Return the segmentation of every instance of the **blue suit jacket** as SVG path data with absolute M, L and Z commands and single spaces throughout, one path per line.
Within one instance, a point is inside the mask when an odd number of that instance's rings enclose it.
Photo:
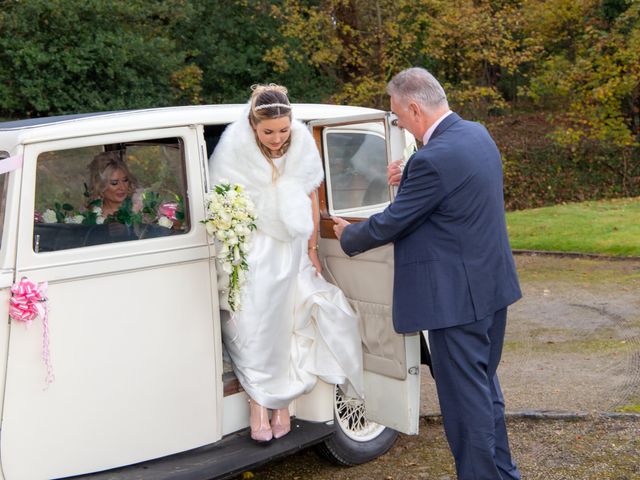
M 382 212 L 371 217 L 366 221 L 350 225 L 344 230 L 341 240 L 342 249 L 351 256 L 391 242 L 395 244 L 395 265 L 393 307 L 393 319 L 396 332 L 405 333 L 464 324 L 479 320 L 511 304 L 522 296 L 509 243 L 505 220 L 501 155 L 487 130 L 480 124 L 463 120 L 453 112 L 438 125 L 428 143 L 412 156 L 405 167 L 395 201 Z

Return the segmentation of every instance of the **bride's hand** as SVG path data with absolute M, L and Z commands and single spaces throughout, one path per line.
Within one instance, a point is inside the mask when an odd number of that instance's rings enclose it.
M 318 250 L 316 249 L 309 249 L 308 253 L 309 255 L 310 260 L 316 271 L 319 276 L 322 270 L 322 266 L 318 255 Z

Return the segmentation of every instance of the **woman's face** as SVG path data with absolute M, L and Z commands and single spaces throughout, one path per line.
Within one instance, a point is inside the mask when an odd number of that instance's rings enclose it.
M 291 119 L 287 116 L 271 119 L 266 119 L 259 122 L 255 128 L 259 141 L 266 147 L 273 152 L 278 152 L 289 138 L 291 133 Z
M 124 171 L 120 169 L 117 169 L 112 172 L 107 186 L 103 193 L 103 202 L 113 205 L 119 205 L 124 201 L 128 194 L 129 186 L 129 179 Z

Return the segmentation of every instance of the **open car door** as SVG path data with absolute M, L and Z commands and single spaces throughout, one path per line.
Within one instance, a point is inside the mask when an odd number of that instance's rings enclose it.
M 394 125 L 396 119 L 391 113 L 380 112 L 370 114 L 309 122 L 324 163 L 326 181 L 319 189 L 321 217 L 319 242 L 324 276 L 342 289 L 353 307 L 359 313 L 364 357 L 366 419 L 408 434 L 416 434 L 418 430 L 420 395 L 420 334 L 404 335 L 395 333 L 392 322 L 393 260 L 393 245 L 389 244 L 350 258 L 342 250 L 333 230 L 332 216 L 342 217 L 351 222 L 361 221 L 385 209 L 393 197 L 394 189 L 387 184 L 387 165 L 392 161 L 403 157 L 410 141 L 403 130 Z

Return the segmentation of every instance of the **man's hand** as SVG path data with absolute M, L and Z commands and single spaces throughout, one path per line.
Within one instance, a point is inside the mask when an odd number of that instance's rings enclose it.
M 404 161 L 403 159 L 398 159 L 389 164 L 387 168 L 387 172 L 388 184 L 392 186 L 397 186 L 400 182 L 402 174 L 402 165 Z
M 339 217 L 331 216 L 333 217 L 331 217 L 335 224 L 333 228 L 335 234 L 338 239 L 339 241 L 344 230 L 350 223 L 343 219 Z

